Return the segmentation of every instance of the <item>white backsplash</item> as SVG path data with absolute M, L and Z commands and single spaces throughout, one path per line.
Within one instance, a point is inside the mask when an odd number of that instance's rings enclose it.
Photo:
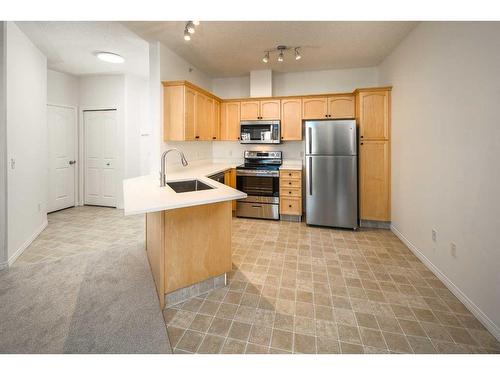
M 212 143 L 212 159 L 242 159 L 245 150 L 282 151 L 283 153 L 283 158 L 289 160 L 299 160 L 303 159 L 304 153 L 304 141 L 288 141 L 277 145 L 263 144 L 240 144 L 239 142 L 231 141 L 218 141 Z
M 186 158 L 189 162 L 200 160 L 212 159 L 212 141 L 170 141 L 168 142 L 163 142 L 161 148 L 162 153 L 166 150 L 172 148 L 177 148 L 183 152 Z M 181 161 L 179 155 L 173 154 L 175 153 L 170 153 L 167 158 L 167 166 L 181 165 Z

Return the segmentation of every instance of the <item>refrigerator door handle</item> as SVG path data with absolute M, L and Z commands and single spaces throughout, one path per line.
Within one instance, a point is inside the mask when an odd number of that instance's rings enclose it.
M 307 153 L 312 153 L 312 129 L 309 125 L 308 130 L 308 135 L 309 151 L 308 149 Z
M 312 163 L 312 159 L 313 158 L 309 157 L 309 169 L 308 173 L 309 181 L 309 195 L 312 195 Z

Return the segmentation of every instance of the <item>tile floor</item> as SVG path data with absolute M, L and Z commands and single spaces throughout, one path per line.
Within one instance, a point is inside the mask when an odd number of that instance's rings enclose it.
M 276 222 L 245 219 L 233 219 L 233 267 L 228 286 L 163 311 L 174 353 L 500 353 L 500 345 L 452 294 L 389 230 L 363 230 L 357 232 L 308 227 L 303 223 Z M 80 207 L 49 214 L 49 225 L 16 262 L 14 266 L 51 260 L 85 251 L 93 251 L 133 243 L 144 248 L 144 219 L 143 215 L 124 217 L 121 210 L 96 207 Z
M 274 222 L 244 219 L 233 219 L 233 267 L 228 286 L 163 311 L 174 353 L 500 353 L 500 344 L 438 279 L 389 231 L 364 229 L 354 232 L 350 231 L 308 227 L 303 223 Z

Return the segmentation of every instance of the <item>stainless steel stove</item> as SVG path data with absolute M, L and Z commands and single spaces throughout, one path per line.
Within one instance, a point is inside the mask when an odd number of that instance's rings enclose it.
M 245 163 L 236 168 L 237 189 L 246 193 L 249 197 L 237 201 L 236 217 L 245 217 L 279 220 L 279 168 L 282 163 L 282 151 L 244 151 Z

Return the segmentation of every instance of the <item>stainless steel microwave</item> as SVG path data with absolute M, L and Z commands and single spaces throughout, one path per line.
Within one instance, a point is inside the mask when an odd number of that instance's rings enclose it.
M 280 126 L 280 120 L 253 120 L 251 121 L 240 121 L 240 143 L 251 144 L 275 144 L 280 143 L 281 139 Z

